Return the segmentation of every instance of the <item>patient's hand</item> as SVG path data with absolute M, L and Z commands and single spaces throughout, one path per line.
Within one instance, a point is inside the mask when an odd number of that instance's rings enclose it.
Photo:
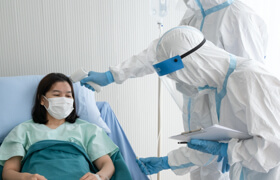
M 81 176 L 80 180 L 100 180 L 101 178 L 100 177 L 95 175 L 95 174 L 89 172 L 87 173 L 82 177 Z
M 45 177 L 38 174 L 28 174 L 30 175 L 26 178 L 24 179 L 29 180 L 47 180 Z

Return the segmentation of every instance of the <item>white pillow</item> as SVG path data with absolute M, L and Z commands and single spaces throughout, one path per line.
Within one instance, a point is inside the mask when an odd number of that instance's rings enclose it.
M 35 95 L 37 87 L 40 81 L 44 76 L 40 75 L 32 75 L 30 76 L 1 77 L 0 78 L 0 144 L 9 132 L 17 125 L 27 120 L 32 119 L 31 113 L 34 102 Z M 100 116 L 100 113 L 96 105 L 95 97 L 93 92 L 84 87 L 80 86 L 79 82 L 73 84 L 75 95 L 75 101 L 77 109 L 76 109 L 78 116 L 82 119 L 95 124 L 104 129 L 108 133 L 110 133 L 110 130 L 106 124 Z

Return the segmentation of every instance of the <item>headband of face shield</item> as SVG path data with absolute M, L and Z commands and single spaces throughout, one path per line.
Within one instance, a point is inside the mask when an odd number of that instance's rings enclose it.
M 200 43 L 196 46 L 182 55 L 177 55 L 161 62 L 153 65 L 154 68 L 159 76 L 163 76 L 167 74 L 169 74 L 176 71 L 181 69 L 185 67 L 184 66 L 182 60 L 185 57 L 189 55 L 197 50 L 201 47 L 203 46 L 203 45 L 206 41 L 206 39 L 204 38 L 201 43 Z

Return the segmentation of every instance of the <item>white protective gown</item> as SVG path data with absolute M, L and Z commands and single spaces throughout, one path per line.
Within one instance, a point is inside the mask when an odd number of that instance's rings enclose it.
M 202 30 L 206 38 L 215 44 L 231 53 L 241 56 L 247 57 L 261 62 L 264 61 L 265 51 L 266 51 L 267 37 L 266 27 L 262 19 L 254 12 L 240 1 L 236 0 L 235 1 L 215 0 L 199 0 L 201 1 L 190 0 L 187 4 L 188 8 L 180 24 L 192 26 Z M 148 48 L 136 55 L 131 57 L 119 64 L 110 68 L 116 83 L 120 84 L 129 78 L 141 77 L 155 72 L 152 66 L 151 66 L 155 58 L 155 50 L 158 40 L 154 40 Z M 220 169 L 221 164 L 215 162 L 210 165 L 204 164 L 204 166 L 200 168 L 193 166 L 189 166 L 193 168 L 186 171 L 188 172 L 192 170 L 191 179 L 197 180 L 201 179 L 214 180 L 221 180 L 228 179 L 228 173 L 223 174 L 216 168 Z M 207 15 L 200 10 L 208 11 Z M 190 128 L 187 128 L 184 122 L 184 126 L 186 130 Z M 202 14 L 205 14 L 204 19 Z
M 189 88 L 195 88 L 198 90 L 191 95 L 189 90 L 185 95 L 191 96 L 191 104 L 187 109 L 190 114 L 189 119 L 184 119 L 185 128 L 196 129 L 200 127 L 207 127 L 214 124 L 218 124 L 250 134 L 254 138 L 243 140 L 233 139 L 229 141 L 227 150 L 230 167 L 230 179 L 263 180 L 276 180 L 280 179 L 280 158 L 279 154 L 280 148 L 280 97 L 280 80 L 268 72 L 262 63 L 246 58 L 235 56 L 217 47 L 208 40 L 203 46 L 193 53 L 182 59 L 184 68 L 166 76 L 178 83 L 182 84 Z M 203 40 L 203 35 L 197 30 L 187 26 L 174 28 L 163 35 L 159 42 L 156 53 L 156 58 L 159 62 L 177 55 L 181 55 L 197 45 Z M 184 174 L 192 170 L 194 164 L 200 166 L 213 162 L 211 155 L 187 148 L 185 146 L 173 151 L 168 154 L 168 162 L 174 172 L 179 175 Z

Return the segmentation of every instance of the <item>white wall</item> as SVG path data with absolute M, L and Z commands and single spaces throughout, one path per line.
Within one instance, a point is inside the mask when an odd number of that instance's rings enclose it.
M 89 70 L 102 71 L 107 71 L 110 65 L 115 65 L 146 48 L 151 41 L 159 36 L 159 31 L 155 19 L 149 15 L 149 0 L 33 0 L 0 0 L 0 76 L 14 76 L 38 74 L 46 74 L 52 72 L 60 72 L 69 74 L 82 66 Z M 151 75 L 146 77 L 127 81 L 121 85 L 112 84 L 96 95 L 96 100 L 109 102 L 120 122 L 136 154 L 140 157 L 157 156 L 157 87 L 158 79 L 156 75 Z M 161 147 L 161 156 L 166 155 L 169 150 L 177 148 L 177 141 L 169 141 L 167 137 L 182 131 L 182 125 L 181 118 L 167 92 L 162 88 L 163 92 L 162 96 L 167 96 L 161 100 L 163 105 L 161 115 L 166 123 L 162 125 L 163 139 Z M 183 12 L 176 12 L 172 11 L 164 21 L 164 31 L 179 24 Z M 186 179 L 186 177 L 175 177 L 171 171 L 161 172 L 161 179 Z M 151 179 L 157 179 L 155 175 Z

